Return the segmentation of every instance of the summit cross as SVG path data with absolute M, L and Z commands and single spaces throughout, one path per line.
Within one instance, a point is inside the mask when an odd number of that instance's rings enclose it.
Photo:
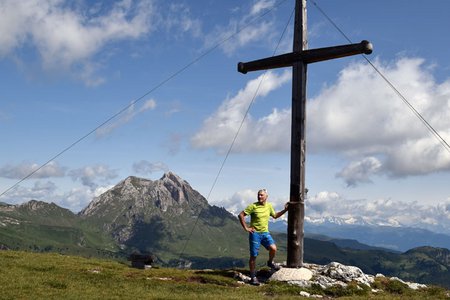
M 307 35 L 307 17 L 306 0 L 295 0 L 295 18 L 293 44 L 293 52 L 244 63 L 238 62 L 238 71 L 244 74 L 251 71 L 263 70 L 287 67 L 292 67 L 293 72 L 292 81 L 292 106 L 291 139 L 290 184 L 290 195 L 288 212 L 287 245 L 287 268 L 299 268 L 303 266 L 304 213 L 305 191 L 305 167 L 306 145 L 305 133 L 306 117 L 306 88 L 307 64 L 343 57 L 359 54 L 372 54 L 372 44 L 364 40 L 360 43 L 321 48 L 308 50 Z

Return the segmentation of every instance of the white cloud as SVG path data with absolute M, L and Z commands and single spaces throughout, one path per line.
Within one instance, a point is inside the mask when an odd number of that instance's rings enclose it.
M 224 199 L 220 201 L 220 206 L 221 206 L 225 207 L 228 211 L 235 215 L 239 214 L 246 207 L 257 200 L 256 198 L 257 192 L 250 189 L 246 189 L 246 190 L 236 192 L 229 198 Z
M 69 209 L 74 212 L 78 212 L 84 208 L 97 196 L 111 188 L 113 186 L 99 186 L 93 189 L 89 187 L 84 186 L 72 188 L 71 190 L 64 192 L 59 191 L 55 183 L 50 181 L 42 182 L 44 181 L 35 181 L 31 187 L 21 186 L 16 187 L 5 195 L 1 196 L 0 201 L 3 201 L 9 204 L 21 204 L 32 200 L 36 200 L 50 203 L 54 203 L 62 207 Z
M 424 228 L 439 232 L 448 232 L 450 229 L 450 199 L 445 200 L 441 203 L 434 206 L 420 204 L 416 202 L 410 203 L 388 199 L 381 199 L 369 200 L 365 199 L 351 200 L 346 199 L 336 193 L 324 191 L 319 193 L 312 197 L 308 197 L 305 203 L 306 215 L 310 218 L 332 217 L 349 218 L 360 218 L 365 221 L 374 224 L 381 224 L 395 226 L 404 226 Z
M 195 134 L 191 140 L 193 146 L 199 148 L 206 148 L 211 147 L 223 152 L 227 150 L 236 134 L 238 129 L 262 79 L 264 80 L 258 92 L 258 97 L 264 96 L 288 82 L 291 77 L 290 71 L 279 74 L 272 72 L 268 72 L 255 79 L 248 82 L 245 88 L 241 90 L 234 97 L 225 100 L 214 114 L 205 120 L 201 129 Z M 279 111 L 275 109 L 269 115 L 257 120 L 253 120 L 250 114 L 246 117 L 234 147 L 234 151 L 255 151 L 259 152 L 268 151 L 275 151 L 280 149 L 279 147 L 286 144 L 282 141 L 289 138 L 290 134 L 286 129 L 290 121 L 288 110 Z
M 97 181 L 102 180 L 100 181 L 105 181 L 116 178 L 118 176 L 116 170 L 111 170 L 108 166 L 99 164 L 92 166 L 86 166 L 86 167 L 69 171 L 69 174 L 74 181 L 80 180 L 83 185 L 88 187 L 94 190 L 99 187 Z
M 307 102 L 307 148 L 309 153 L 332 153 L 349 161 L 346 167 L 336 175 L 345 179 L 348 185 L 356 185 L 363 182 L 370 182 L 373 175 L 384 175 L 402 177 L 450 170 L 450 153 L 436 139 L 398 96 L 374 70 L 371 66 L 363 63 L 353 63 L 341 71 L 336 82 L 327 86 L 316 96 Z M 392 64 L 374 62 L 377 67 L 396 87 L 449 144 L 450 141 L 450 79 L 439 83 L 432 77 L 431 70 L 421 58 L 402 58 Z M 233 98 L 225 100 L 217 111 L 205 121 L 202 128 L 192 140 L 194 146 L 204 148 L 210 147 L 224 151 L 230 144 L 238 128 L 254 90 L 255 80 L 251 82 Z M 236 144 L 235 150 L 244 152 L 265 151 L 290 151 L 290 109 L 274 110 L 258 120 L 252 120 L 251 115 L 245 122 Z M 262 88 L 269 84 L 269 90 L 275 89 L 274 81 L 263 82 Z M 271 75 L 274 78 L 279 78 L 278 82 L 286 82 L 288 77 Z
M 190 33 L 194 37 L 200 37 L 202 34 L 202 24 L 200 20 L 196 18 L 192 17 L 190 9 L 187 5 L 179 3 L 170 3 L 168 11 L 168 15 L 164 19 L 164 25 L 168 31 L 175 31 L 174 35 L 177 37 L 186 33 Z
M 66 169 L 65 167 L 61 167 L 57 162 L 52 161 L 39 169 L 40 165 L 35 163 L 23 162 L 17 165 L 7 165 L 0 167 L 0 177 L 14 179 L 21 179 L 29 175 L 33 172 L 35 172 L 32 176 L 32 178 L 39 178 L 62 177 L 65 175 Z M 40 169 L 37 171 L 35 170 Z
M 148 110 L 152 110 L 156 108 L 156 101 L 152 99 L 148 99 L 137 111 L 135 108 L 136 103 L 132 103 L 128 108 L 128 109 L 120 114 L 120 118 L 113 122 L 113 121 L 108 122 L 108 123 L 96 130 L 96 134 L 97 138 L 103 137 L 111 133 L 115 129 L 124 125 L 128 123 L 132 120 L 139 114 L 144 112 Z
M 349 66 L 342 71 L 336 83 L 326 88 L 309 103 L 308 129 L 309 149 L 313 152 L 338 152 L 353 160 L 367 159 L 376 156 L 382 166 L 376 165 L 376 169 L 393 176 L 403 176 L 425 174 L 439 171 L 450 170 L 450 153 L 438 142 L 398 96 L 369 65 L 358 63 Z M 450 80 L 440 83 L 436 82 L 422 59 L 403 58 L 391 65 L 377 62 L 377 67 L 440 134 L 449 141 L 450 137 L 450 119 L 446 116 L 450 115 Z
M 162 171 L 166 172 L 170 170 L 169 169 L 167 165 L 161 162 L 158 162 L 152 163 L 145 160 L 141 160 L 141 161 L 134 163 L 132 167 L 134 172 L 145 175 L 154 173 L 155 172 Z
M 88 9 L 75 8 L 69 1 L 59 0 L 24 0 L 20 1 L 7 0 L 0 2 L 0 56 L 15 55 L 17 49 L 26 46 L 36 49 L 42 59 L 44 69 L 69 69 L 73 67 L 80 68 L 84 74 L 80 77 L 87 76 L 91 84 L 97 79 L 91 77 L 90 69 L 94 66 L 90 59 L 109 43 L 126 39 L 136 39 L 148 33 L 152 30 L 151 22 L 154 17 L 154 9 L 151 0 L 130 1 L 126 0 L 115 2 L 106 14 L 93 13 Z
M 271 8 L 274 6 L 275 2 L 274 0 L 258 0 L 260 1 L 256 1 L 252 7 L 250 13 L 250 15 L 257 15 L 261 13 L 263 11 Z
M 275 35 L 275 29 L 274 22 L 272 21 L 253 22 L 253 18 L 264 10 L 273 6 L 273 1 L 257 1 L 250 9 L 250 11 L 231 19 L 226 26 L 218 26 L 208 34 L 205 36 L 205 48 L 210 48 L 220 43 L 221 48 L 225 54 L 229 55 L 233 54 L 236 50 L 241 48 L 249 44 L 259 45 L 262 43 L 266 44 L 270 42 Z
M 78 212 L 85 208 L 89 203 L 95 196 L 95 192 L 89 188 L 85 187 L 78 187 L 72 189 L 64 194 L 62 199 L 58 205 L 69 209 L 74 212 Z
M 390 199 L 364 199 L 350 200 L 335 192 L 323 191 L 311 196 L 308 196 L 305 202 L 305 215 L 310 219 L 318 219 L 326 217 L 336 217 L 346 219 L 359 219 L 371 224 L 385 225 L 390 226 L 400 226 L 415 227 L 427 229 L 437 232 L 447 233 L 450 229 L 450 198 L 444 200 L 440 203 L 436 205 L 428 205 L 411 202 L 394 201 Z M 216 204 L 224 207 L 230 212 L 236 215 L 240 212 L 248 205 L 256 201 L 256 191 L 251 189 L 247 189 L 234 193 L 231 197 L 222 199 Z M 272 203 L 277 212 L 282 209 L 287 200 L 274 198 L 269 194 L 268 201 Z M 282 217 L 286 218 L 287 214 Z
M 145 101 L 141 108 L 140 108 L 138 113 L 144 112 L 144 111 L 148 110 L 152 110 L 156 108 L 156 101 L 152 99 L 148 99 L 150 100 Z
M 106 186 L 99 186 L 94 189 L 87 187 L 79 187 L 73 188 L 59 197 L 63 200 L 58 200 L 57 204 L 61 206 L 69 209 L 74 212 L 78 212 L 87 207 L 92 200 L 113 187 L 113 186 L 110 185 Z
M 41 201 L 50 202 L 54 199 L 53 195 L 54 195 L 57 189 L 56 185 L 52 181 L 48 181 L 44 182 L 37 179 L 31 187 L 18 186 L 11 190 L 6 194 L 2 196 L 2 201 L 12 204 L 18 204 L 26 202 L 32 200 L 37 200 Z
M 40 193 L 45 196 L 46 194 L 53 193 L 55 190 L 56 192 L 56 184 L 50 181 L 44 182 L 40 181 L 36 181 L 34 184 L 33 188 L 31 190 L 34 192 Z
M 346 182 L 348 186 L 356 186 L 358 183 L 371 182 L 370 177 L 375 174 L 379 173 L 382 165 L 378 159 L 374 157 L 367 157 L 359 161 L 353 161 L 346 167 L 335 176 L 342 177 Z

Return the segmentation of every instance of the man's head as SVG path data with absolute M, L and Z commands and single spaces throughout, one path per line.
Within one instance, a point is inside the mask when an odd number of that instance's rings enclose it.
M 266 189 L 263 189 L 259 190 L 257 195 L 258 201 L 260 204 L 264 204 L 266 202 L 268 195 L 267 191 Z

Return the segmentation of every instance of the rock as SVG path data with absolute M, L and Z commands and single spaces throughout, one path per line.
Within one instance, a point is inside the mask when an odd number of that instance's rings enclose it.
M 365 285 L 370 286 L 370 284 L 374 282 L 374 277 L 364 274 L 360 268 L 352 266 L 346 266 L 336 262 L 332 262 L 327 265 L 322 269 L 321 274 L 329 277 L 336 280 L 346 283 L 354 281 Z
M 300 294 L 300 296 L 306 297 L 310 297 L 310 294 L 308 292 L 302 291 L 298 294 Z
M 269 280 L 284 281 L 288 283 L 302 287 L 309 287 L 313 284 L 317 284 L 324 289 L 337 285 L 344 287 L 346 287 L 348 283 L 352 281 L 369 286 L 374 282 L 374 276 L 364 274 L 361 269 L 353 266 L 346 266 L 336 262 L 333 262 L 324 266 L 313 264 L 304 264 L 303 268 L 296 269 L 292 268 L 283 268 L 273 274 Z
M 249 282 L 251 278 L 250 277 L 239 272 L 237 272 L 234 274 L 234 278 L 239 280 L 239 282 L 249 283 L 247 282 Z
M 305 280 L 307 281 L 311 279 L 313 274 L 312 271 L 306 268 L 281 268 L 281 269 L 272 274 L 272 275 L 269 280 L 272 281 L 298 281 Z
M 421 288 L 425 288 L 428 287 L 424 284 L 414 283 L 410 282 L 406 282 L 401 279 L 397 277 L 391 277 L 390 280 L 396 280 L 402 283 L 407 285 L 410 289 L 416 290 Z
M 386 277 L 380 273 L 375 276 L 363 273 L 361 269 L 353 266 L 348 266 L 335 262 L 331 262 L 330 264 L 326 265 L 309 264 L 305 263 L 302 268 L 289 268 L 283 267 L 279 270 L 273 273 L 268 280 L 271 281 L 281 281 L 301 287 L 310 287 L 314 284 L 319 286 L 323 289 L 326 289 L 335 286 L 347 287 L 348 283 L 353 282 L 370 287 L 376 277 Z M 415 290 L 428 287 L 426 285 L 417 283 L 406 282 L 396 277 L 392 277 L 390 280 L 397 280 L 405 284 L 411 289 Z M 234 277 L 240 281 L 248 283 L 250 279 L 249 277 L 240 273 L 236 273 Z M 309 295 L 308 297 L 306 292 L 302 292 L 301 296 L 313 298 L 321 297 L 319 295 Z M 380 290 L 371 289 L 372 293 L 378 293 L 382 291 Z M 362 289 L 359 285 L 358 289 Z

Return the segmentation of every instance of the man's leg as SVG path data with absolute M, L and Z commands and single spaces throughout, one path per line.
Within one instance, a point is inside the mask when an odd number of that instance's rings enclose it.
M 251 278 L 256 277 L 256 257 L 254 256 L 250 256 L 249 262 L 250 276 Z
M 256 275 L 256 256 L 250 256 L 249 262 L 250 276 L 251 277 L 250 282 L 251 285 L 260 285 L 260 283 L 257 278 Z
M 271 244 L 269 247 L 269 262 L 272 263 L 273 263 L 273 260 L 276 254 L 277 249 L 276 244 Z
M 250 283 L 254 285 L 259 285 L 258 278 L 257 280 L 256 273 L 256 258 L 258 255 L 259 248 L 260 244 L 260 237 L 258 233 L 250 233 L 249 236 L 250 256 L 249 263 L 250 275 L 251 279 Z
M 271 236 L 270 233 L 266 233 L 268 234 L 265 234 L 265 238 L 263 242 L 265 244 L 264 245 L 269 252 L 269 259 L 266 265 L 270 267 L 272 271 L 276 271 L 280 269 L 280 266 L 275 264 L 273 261 L 277 251 L 277 248 L 275 242 Z

